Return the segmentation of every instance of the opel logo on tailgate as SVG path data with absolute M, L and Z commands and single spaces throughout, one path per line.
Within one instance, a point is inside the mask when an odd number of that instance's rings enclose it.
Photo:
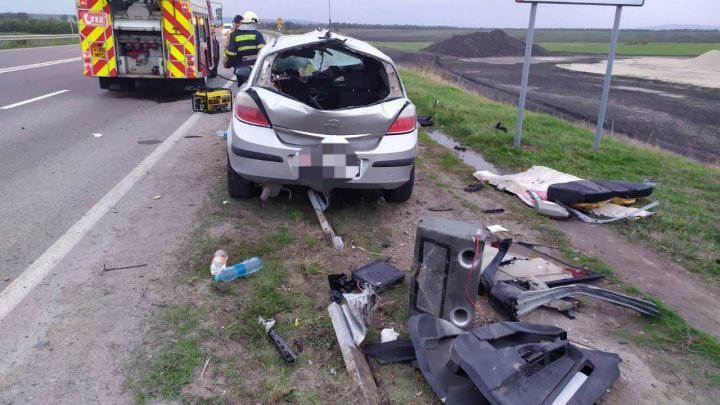
M 330 119 L 332 120 L 327 121 L 324 125 L 328 134 L 336 134 L 342 127 L 342 126 L 339 120 L 335 119 Z

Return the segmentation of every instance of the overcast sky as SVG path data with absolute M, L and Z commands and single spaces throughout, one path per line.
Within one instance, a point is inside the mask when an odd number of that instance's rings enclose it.
M 527 27 L 530 5 L 516 3 L 512 0 L 332 0 L 332 21 L 364 23 L 437 25 L 449 25 L 475 27 Z M 720 0 L 646 0 L 644 7 L 624 7 L 621 28 L 635 28 L 672 24 L 683 24 L 720 26 Z M 322 22 L 327 21 L 328 0 L 255 0 L 251 1 L 224 1 L 224 15 L 231 16 L 252 9 L 265 21 L 278 17 Z M 554 5 L 540 4 L 538 10 L 537 27 L 577 28 L 611 28 L 613 19 L 613 7 Z M 75 0 L 26 0 L 22 1 L 0 0 L 0 11 L 61 14 L 74 12 Z

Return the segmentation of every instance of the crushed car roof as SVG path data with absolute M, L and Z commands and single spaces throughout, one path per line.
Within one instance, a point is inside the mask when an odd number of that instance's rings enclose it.
M 309 45 L 315 43 L 319 43 L 331 39 L 341 41 L 349 48 L 385 61 L 389 63 L 393 63 L 391 58 L 376 48 L 366 42 L 324 30 L 315 30 L 304 34 L 296 35 L 285 35 L 277 37 L 269 42 L 269 45 L 263 49 L 268 54 L 279 52 L 289 49 L 304 45 Z

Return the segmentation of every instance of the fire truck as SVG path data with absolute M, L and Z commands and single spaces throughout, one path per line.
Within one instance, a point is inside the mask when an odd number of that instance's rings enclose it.
M 207 79 L 216 76 L 220 57 L 220 50 L 214 27 L 214 21 L 210 0 L 77 0 L 78 23 L 85 76 L 98 77 L 101 89 L 132 89 L 138 81 L 169 80 L 184 87 L 203 85 Z

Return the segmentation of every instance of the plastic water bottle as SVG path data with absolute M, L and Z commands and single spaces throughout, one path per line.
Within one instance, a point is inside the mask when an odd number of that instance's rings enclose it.
M 215 276 L 215 281 L 219 281 L 228 282 L 240 277 L 246 276 L 262 269 L 264 264 L 262 260 L 258 257 L 254 257 L 241 263 L 229 267 L 225 267 L 220 273 Z
M 223 250 L 216 251 L 211 263 L 210 268 L 211 275 L 214 276 L 218 275 L 222 270 L 226 268 L 226 264 L 228 259 L 228 254 Z

